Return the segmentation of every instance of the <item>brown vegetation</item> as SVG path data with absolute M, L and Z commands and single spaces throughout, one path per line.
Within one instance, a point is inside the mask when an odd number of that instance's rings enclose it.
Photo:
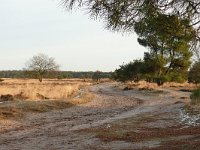
M 70 100 L 71 103 L 76 105 L 79 104 L 84 104 L 90 102 L 94 97 L 94 95 L 92 93 L 88 92 L 84 93 L 81 93 L 76 96 Z
M 15 101 L 11 103 L 0 106 L 0 119 L 17 119 L 23 116 L 25 113 L 30 112 L 44 112 L 56 109 L 62 109 L 67 108 L 73 106 L 73 104 L 63 100 L 52 100 L 44 101 L 40 100 L 42 101 Z
M 90 83 L 88 82 L 84 82 L 81 80 L 44 80 L 42 84 L 39 81 L 31 79 L 32 80 L 9 79 L 5 79 L 5 81 L 0 84 L 0 93 L 1 97 L 13 97 L 13 99 L 20 100 L 32 100 L 51 99 L 66 99 L 77 91 L 83 86 L 90 85 Z M 1 100 L 3 101 L 6 99 L 4 98 Z
M 146 150 L 173 149 L 183 149 L 181 148 L 189 149 L 194 148 L 198 149 L 200 145 L 199 143 L 200 141 L 199 137 L 200 131 L 200 130 L 199 126 L 193 127 L 185 127 L 180 125 L 178 126 L 169 126 L 163 127 L 165 126 L 155 127 L 149 125 L 152 123 L 158 122 L 162 121 L 168 123 L 166 122 L 174 120 L 167 115 L 167 114 L 160 114 L 156 115 L 141 115 L 137 117 L 124 119 L 108 124 L 103 125 L 103 126 L 87 129 L 82 130 L 82 132 L 93 133 L 95 133 L 97 138 L 106 143 L 112 142 L 115 141 L 124 141 L 134 143 L 138 143 L 148 141 L 160 141 L 160 144 L 155 147 L 149 148 L 143 147 L 142 150 Z M 187 141 L 186 139 L 185 141 L 184 137 L 188 137 Z M 141 148 L 136 148 L 139 149 Z
M 182 91 L 189 92 L 190 92 L 198 86 L 195 84 L 189 83 L 187 82 L 183 83 L 167 82 L 165 83 L 161 86 L 159 86 L 155 83 L 151 83 L 144 81 L 139 81 L 138 83 L 132 82 L 128 82 L 124 84 L 124 83 L 119 86 L 121 89 L 128 90 L 134 89 L 145 90 L 156 90 L 160 88 L 168 88 L 177 90 L 177 89 Z
M 1 101 L 0 110 L 0 119 L 16 119 L 21 117 L 27 112 L 44 112 L 56 109 L 62 109 L 70 107 L 77 104 L 81 104 L 89 102 L 94 96 L 89 92 L 79 93 L 79 89 L 83 87 L 91 84 L 91 82 L 86 82 L 82 80 L 46 80 L 42 83 L 36 80 L 5 79 L 5 81 L 0 84 L 0 103 Z

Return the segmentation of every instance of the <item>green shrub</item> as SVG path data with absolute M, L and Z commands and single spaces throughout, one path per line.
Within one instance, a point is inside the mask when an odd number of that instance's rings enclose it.
M 194 64 L 189 71 L 188 80 L 189 82 L 197 84 L 200 83 L 200 62 L 195 62 Z
M 168 81 L 171 82 L 184 83 L 187 79 L 187 72 L 184 72 L 184 71 L 180 73 L 180 72 L 175 71 L 173 72 L 172 72 L 167 75 L 168 77 Z
M 200 104 L 200 88 L 193 90 L 191 95 L 190 96 L 191 100 L 191 104 L 196 105 L 196 104 Z

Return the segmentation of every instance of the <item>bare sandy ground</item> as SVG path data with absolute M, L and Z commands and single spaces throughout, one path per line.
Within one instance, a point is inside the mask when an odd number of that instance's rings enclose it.
M 42 113 L 39 114 L 29 114 L 21 120 L 5 122 L 0 124 L 0 150 L 83 150 L 83 149 L 116 149 L 116 150 L 121 150 L 121 149 L 168 149 L 167 145 L 161 142 L 171 142 L 174 138 L 177 140 L 184 140 L 197 137 L 195 140 L 200 142 L 200 131 L 195 132 L 196 134 L 188 135 L 188 133 L 175 136 L 174 134 L 171 134 L 170 138 L 163 137 L 157 138 L 157 135 L 149 137 L 149 134 L 146 135 L 146 130 L 143 132 L 144 129 L 160 129 L 155 131 L 158 132 L 161 131 L 164 135 L 171 131 L 170 128 L 177 127 L 178 129 L 188 128 L 182 121 L 184 119 L 181 117 L 182 110 L 185 104 L 180 101 L 187 102 L 189 98 L 190 93 L 187 92 L 175 91 L 170 89 L 162 89 L 164 92 L 138 91 L 138 90 L 123 91 L 115 87 L 116 85 L 112 83 L 99 84 L 91 87 L 89 90 L 96 96 L 91 102 L 83 105 L 74 106 L 64 110 L 55 110 L 50 112 Z M 110 132 L 116 126 L 122 130 L 126 128 L 134 128 L 134 132 L 130 132 L 130 138 L 119 138 L 116 136 L 111 137 L 109 136 L 105 138 L 104 134 L 103 136 L 98 136 L 99 130 L 101 132 L 101 130 Z M 145 117 L 144 116 L 158 116 L 156 120 L 138 120 Z M 132 135 L 136 134 L 138 131 L 139 133 L 145 133 L 145 136 L 143 135 L 138 136 L 138 134 L 132 138 Z M 136 120 L 138 122 L 127 124 L 131 122 L 126 119 Z M 137 135 L 139 140 L 133 140 Z M 161 129 L 170 129 L 164 132 Z M 146 137 L 148 135 L 149 138 Z

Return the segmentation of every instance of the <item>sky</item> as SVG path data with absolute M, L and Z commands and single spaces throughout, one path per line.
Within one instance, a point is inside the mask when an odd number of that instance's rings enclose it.
M 139 59 L 143 57 L 143 54 L 146 49 L 139 45 L 137 41 L 137 35 L 133 33 L 127 34 L 118 33 L 106 30 L 103 23 L 99 20 L 92 20 L 85 11 L 77 10 L 70 12 L 68 11 L 61 5 L 60 0 L 1 0 L 0 9 L 0 70 L 19 70 L 24 68 L 27 61 L 32 57 L 40 53 L 44 53 L 50 57 L 54 57 L 56 62 L 61 66 L 60 70 L 75 71 L 94 71 L 98 70 L 103 71 L 113 71 L 123 63 L 127 63 L 135 59 Z

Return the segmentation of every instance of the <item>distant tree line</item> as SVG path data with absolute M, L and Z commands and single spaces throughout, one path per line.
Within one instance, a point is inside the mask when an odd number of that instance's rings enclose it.
M 75 78 L 88 79 L 92 79 L 93 75 L 96 73 L 92 71 L 81 72 L 67 71 L 55 71 L 44 75 L 44 78 L 56 78 L 60 79 L 71 78 Z M 0 71 L 0 78 L 34 78 L 38 79 L 37 78 L 31 71 L 15 70 L 9 70 L 5 71 Z M 111 72 L 100 72 L 100 75 L 99 73 L 100 78 L 110 78 L 111 76 Z
M 91 72 L 93 71 L 84 72 L 64 71 L 60 71 L 59 69 L 59 65 L 58 65 L 53 57 L 49 57 L 48 55 L 40 53 L 34 56 L 27 61 L 25 65 L 27 66 L 22 70 L 16 70 L 0 71 L 0 79 L 3 78 L 23 78 L 38 79 L 41 83 L 44 78 L 55 79 L 55 78 L 59 79 L 74 78 L 88 79 L 92 79 L 96 81 L 98 81 L 102 78 L 111 78 L 111 73 L 109 72 L 103 72 L 99 71 Z

